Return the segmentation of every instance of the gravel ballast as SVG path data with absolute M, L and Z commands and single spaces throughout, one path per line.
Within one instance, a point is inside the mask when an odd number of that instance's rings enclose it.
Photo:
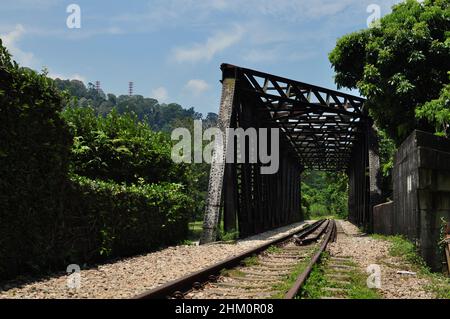
M 0 299 L 9 298 L 32 299 L 63 299 L 74 298 L 81 299 L 85 298 L 108 299 L 131 298 L 153 288 L 231 257 L 287 234 L 296 232 L 306 225 L 302 222 L 280 228 L 241 240 L 234 244 L 218 243 L 200 246 L 180 246 L 172 247 L 148 254 L 121 260 L 83 270 L 80 271 L 81 287 L 77 289 L 69 289 L 67 283 L 68 277 L 66 273 L 55 274 L 48 279 L 25 283 L 9 282 L 0 286 Z
M 390 256 L 389 251 L 391 243 L 387 241 L 366 236 L 360 236 L 360 232 L 358 228 L 349 222 L 345 221 L 339 221 L 344 231 L 347 236 L 339 236 L 337 242 L 330 244 L 329 249 L 331 255 L 337 257 L 341 256 L 350 257 L 361 267 L 361 271 L 364 273 L 369 265 L 378 265 L 381 269 L 381 287 L 379 291 L 383 298 L 390 299 L 432 299 L 437 297 L 431 292 L 425 288 L 433 283 L 428 279 L 417 275 L 399 274 L 398 271 L 411 271 L 412 267 L 400 257 L 394 257 Z

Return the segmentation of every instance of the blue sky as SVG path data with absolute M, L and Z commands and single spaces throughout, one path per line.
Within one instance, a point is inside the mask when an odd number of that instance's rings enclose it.
M 79 0 L 64 1 L 58 0 L 3 0 L 0 10 L 0 37 L 20 64 L 40 70 L 45 66 L 53 77 L 82 79 L 85 83 L 99 80 L 105 93 L 126 94 L 129 81 L 135 81 L 135 93 L 156 98 L 162 102 L 175 102 L 203 113 L 218 111 L 220 96 L 220 64 L 226 62 L 330 88 L 336 88 L 328 56 L 340 36 L 367 27 L 367 20 L 371 14 L 367 9 L 370 4 L 379 5 L 382 16 L 390 12 L 390 7 L 399 0 L 143 0 L 121 1 Z M 69 29 L 65 23 L 69 14 L 65 9 L 72 3 L 81 7 L 81 29 Z

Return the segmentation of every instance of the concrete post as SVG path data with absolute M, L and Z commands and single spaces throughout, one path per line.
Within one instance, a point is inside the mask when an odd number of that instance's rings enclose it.
M 200 244 L 204 244 L 212 242 L 216 240 L 220 214 L 222 194 L 225 170 L 226 163 L 225 159 L 227 152 L 227 146 L 228 142 L 226 136 L 226 129 L 230 127 L 230 124 L 234 101 L 235 94 L 236 80 L 235 78 L 224 78 L 222 84 L 223 84 L 221 102 L 218 121 L 218 128 L 221 130 L 223 139 L 222 157 L 222 161 L 214 161 L 211 163 L 211 167 L 206 208 L 204 219 L 203 230 L 202 236 L 200 240 Z

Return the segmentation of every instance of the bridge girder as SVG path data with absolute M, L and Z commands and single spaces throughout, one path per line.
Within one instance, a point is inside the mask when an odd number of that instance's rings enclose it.
M 226 128 L 280 128 L 280 171 L 268 177 L 259 173 L 260 163 L 252 164 L 226 164 L 212 163 L 211 174 L 205 217 L 204 230 L 201 243 L 214 242 L 221 213 L 224 217 L 225 229 L 229 231 L 237 229 L 243 237 L 301 220 L 300 176 L 303 169 L 315 169 L 329 171 L 345 171 L 349 176 L 349 202 L 350 218 L 358 224 L 363 223 L 370 228 L 371 216 L 370 206 L 374 204 L 371 195 L 379 193 L 379 178 L 379 163 L 377 145 L 371 130 L 373 123 L 367 114 L 363 98 L 257 71 L 227 64 L 221 66 L 223 77 L 223 86 L 221 106 L 219 114 L 219 127 L 224 133 Z M 225 140 L 223 152 L 227 153 L 228 141 Z

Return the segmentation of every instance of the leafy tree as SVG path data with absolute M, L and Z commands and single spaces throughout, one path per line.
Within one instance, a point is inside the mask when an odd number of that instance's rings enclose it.
M 338 40 L 336 48 L 330 53 L 329 58 L 336 72 L 335 80 L 339 87 L 358 89 L 366 97 L 370 113 L 377 123 L 398 145 L 416 128 L 428 131 L 434 131 L 435 126 L 442 135 L 448 128 L 449 119 L 448 108 L 448 88 L 449 80 L 447 73 L 450 69 L 450 2 L 446 0 L 427 0 L 423 3 L 413 0 L 408 0 L 393 7 L 393 12 L 382 18 L 379 25 L 374 27 L 347 35 Z
M 70 126 L 74 139 L 74 144 L 72 149 L 71 164 L 73 173 L 95 179 L 109 180 L 121 183 L 135 183 L 142 180 L 146 183 L 172 182 L 189 185 L 189 178 L 190 170 L 183 164 L 175 164 L 171 158 L 171 148 L 172 144 L 168 136 L 163 133 L 153 132 L 147 124 L 140 121 L 135 115 L 129 114 L 120 115 L 115 109 L 104 117 L 97 116 L 92 108 L 68 107 L 63 113 L 64 118 Z
M 191 181 L 193 185 L 191 193 L 195 201 L 196 206 L 191 219 L 195 221 L 203 218 L 203 214 L 205 210 L 205 205 L 209 182 L 210 164 L 203 162 L 201 163 L 193 163 L 189 165 L 191 172 Z M 186 117 L 184 118 L 180 118 L 173 121 L 173 127 L 179 127 L 186 128 L 190 131 L 191 137 L 194 137 L 194 119 L 190 117 Z M 209 113 L 205 121 L 202 122 L 204 130 L 217 124 L 217 115 L 213 113 Z M 194 149 L 192 154 L 196 151 L 202 152 L 208 142 L 203 141 L 203 144 L 200 149 Z
M 45 73 L 39 74 L 29 69 L 20 67 L 11 57 L 0 41 L 0 120 L 1 124 L 0 129 L 0 277 L 27 269 L 35 269 L 41 266 L 41 259 L 53 262 L 52 249 L 58 231 L 53 227 L 61 218 L 61 207 L 63 200 L 59 194 L 65 183 L 72 139 L 67 126 L 59 114 L 62 109 L 63 97 Z
M 342 172 L 337 172 L 307 171 L 302 174 L 302 184 L 301 188 L 302 196 L 302 205 L 307 216 L 336 215 L 345 218 L 348 214 L 348 178 L 346 174 Z
M 97 91 L 95 87 L 92 83 L 88 83 L 87 88 L 81 81 L 75 80 L 67 80 L 55 79 L 56 86 L 61 90 L 65 91 L 76 100 L 66 101 L 66 105 L 85 107 L 92 107 L 96 114 L 104 117 L 114 109 L 120 114 L 132 113 L 141 121 L 145 121 L 153 130 L 158 131 L 171 132 L 173 128 L 178 127 L 174 124 L 177 120 L 190 119 L 201 119 L 202 115 L 194 110 L 194 108 L 185 109 L 180 105 L 175 103 L 165 104 L 160 104 L 156 99 L 144 97 L 140 95 L 136 95 L 130 96 L 126 95 L 116 96 L 113 94 L 106 94 L 102 91 Z M 205 120 L 207 128 L 217 123 L 217 115 L 214 113 L 209 113 Z
M 153 132 L 147 123 L 138 120 L 137 116 L 131 114 L 119 115 L 115 110 L 104 116 L 98 116 L 93 109 L 78 107 L 78 103 L 89 103 L 99 101 L 104 105 L 114 98 L 109 95 L 108 100 L 90 84 L 87 89 L 80 81 L 67 81 L 71 91 L 83 95 L 74 107 L 69 106 L 62 112 L 63 106 L 71 99 L 57 88 L 58 82 L 48 78 L 46 72 L 39 74 L 30 69 L 18 67 L 0 41 L 0 164 L 0 280 L 9 279 L 18 274 L 31 273 L 45 273 L 50 270 L 59 269 L 73 263 L 95 262 L 106 256 L 115 257 L 147 252 L 163 245 L 174 244 L 186 236 L 188 228 L 188 218 L 193 209 L 191 173 L 187 166 L 174 164 L 171 159 L 171 143 L 167 134 Z
M 447 84 L 442 90 L 439 98 L 433 100 L 426 103 L 422 106 L 416 109 L 416 114 L 418 118 L 422 119 L 426 119 L 429 123 L 433 123 L 436 131 L 436 135 L 445 137 L 449 137 L 450 131 L 450 84 Z

